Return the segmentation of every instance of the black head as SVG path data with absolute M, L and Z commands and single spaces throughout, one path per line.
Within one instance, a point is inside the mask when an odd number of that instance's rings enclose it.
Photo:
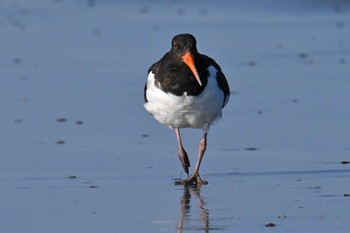
M 201 87 L 203 85 L 202 84 L 196 68 L 194 59 L 198 52 L 196 46 L 196 40 L 194 36 L 190 34 L 177 34 L 172 40 L 172 46 L 170 52 L 170 53 L 174 58 L 180 62 L 182 62 L 188 66 L 191 70 L 194 76 L 198 82 Z
M 188 52 L 192 52 L 190 53 L 195 54 L 197 53 L 196 43 L 196 40 L 194 36 L 190 34 L 179 34 L 174 37 L 173 37 L 171 45 L 171 53 L 172 53 L 180 58 Z

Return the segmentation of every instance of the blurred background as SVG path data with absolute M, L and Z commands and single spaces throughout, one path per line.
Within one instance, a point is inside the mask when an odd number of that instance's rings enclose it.
M 0 0 L 0 228 L 2 232 L 175 232 L 179 216 L 185 213 L 184 222 L 196 225 L 183 230 L 206 231 L 225 230 L 229 232 L 260 232 L 274 225 L 283 232 L 347 232 L 349 228 L 348 200 L 350 136 L 350 0 L 270 0 L 190 1 L 170 0 L 156 1 L 76 0 Z M 173 178 L 184 177 L 177 155 L 177 146 L 174 132 L 155 121 L 143 108 L 143 91 L 148 68 L 169 50 L 172 36 L 187 32 L 196 36 L 198 51 L 214 58 L 224 71 L 232 90 L 230 101 L 223 111 L 223 119 L 210 129 L 208 139 L 208 148 L 201 167 L 201 175 L 210 182 L 200 193 L 173 186 Z M 183 141 L 192 162 L 196 159 L 201 131 L 183 130 Z M 200 226 L 201 218 L 183 211 L 183 203 L 203 211 L 211 225 Z
M 349 149 L 349 81 L 348 77 L 350 49 L 349 39 L 350 2 L 343 0 L 276 1 L 178 1 L 174 0 L 162 1 L 66 0 L 1 0 L 0 5 L 0 108 L 1 142 L 0 154 L 4 159 L 0 166 L 3 172 L 20 168 L 29 172 L 45 169 L 60 173 L 62 167 L 75 170 L 81 159 L 77 154 L 87 153 L 92 160 L 87 166 L 94 166 L 95 154 L 101 160 L 101 152 L 106 158 L 105 166 L 113 171 L 114 164 L 110 167 L 109 159 L 117 160 L 125 153 L 139 155 L 146 151 L 152 151 L 156 154 L 173 153 L 176 147 L 173 133 L 157 123 L 143 110 L 143 90 L 148 68 L 169 50 L 172 37 L 178 33 L 189 32 L 197 37 L 199 52 L 213 57 L 221 66 L 231 86 L 233 96 L 224 111 L 223 121 L 212 128 L 210 139 L 213 150 L 235 151 L 250 147 L 263 148 L 271 152 L 300 153 L 308 151 L 318 155 L 320 149 L 329 153 L 335 149 L 347 154 Z M 197 145 L 197 138 L 191 136 L 185 140 L 191 145 Z M 44 167 L 38 162 L 49 155 L 51 156 Z

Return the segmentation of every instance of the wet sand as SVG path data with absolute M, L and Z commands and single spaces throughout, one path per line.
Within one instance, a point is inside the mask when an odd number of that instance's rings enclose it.
M 205 174 L 205 177 L 210 181 L 209 185 L 200 187 L 186 187 L 172 185 L 171 176 L 154 176 L 96 177 L 92 173 L 91 177 L 43 177 L 15 179 L 2 179 L 2 231 L 7 232 L 77 232 L 81 231 L 94 232 L 98 231 L 109 232 L 219 232 L 250 232 L 255 231 L 268 232 L 271 227 L 280 232 L 327 232 L 331 231 L 346 232 L 348 225 L 348 213 L 349 191 L 347 186 L 350 173 L 348 169 L 334 170 L 303 171 L 228 173 Z
M 350 158 L 350 104 L 349 80 L 350 68 L 350 5 L 343 1 L 284 1 L 253 1 L 249 3 L 238 1 L 227 1 L 219 5 L 205 1 L 199 5 L 195 2 L 185 3 L 175 1 L 159 2 L 126 1 L 121 3 L 110 1 L 6 1 L 0 1 L 0 130 L 0 232 L 8 232 L 273 232 L 347 232 L 350 226 L 349 204 Z M 153 120 L 143 108 L 143 89 L 148 67 L 168 50 L 173 34 L 189 32 L 197 37 L 199 51 L 213 57 L 222 67 L 232 88 L 232 97 L 223 114 L 223 119 L 209 131 L 207 151 L 201 169 L 201 176 L 210 182 L 201 188 L 175 186 L 174 181 L 185 176 L 178 160 L 175 133 Z M 201 136 L 200 130 L 183 130 L 183 140 L 192 162 L 196 160 L 197 146 Z

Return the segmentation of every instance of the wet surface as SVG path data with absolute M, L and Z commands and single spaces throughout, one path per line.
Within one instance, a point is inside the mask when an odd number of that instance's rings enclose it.
M 350 225 L 349 204 L 350 158 L 350 108 L 349 75 L 350 45 L 349 40 L 350 6 L 344 1 L 315 1 L 307 4 L 303 1 L 254 1 L 247 3 L 240 1 L 228 1 L 218 5 L 214 2 L 204 1 L 200 7 L 194 2 L 184 3 L 176 1 L 158 2 L 129 1 L 121 2 L 103 0 L 70 2 L 66 1 L 4 1 L 0 2 L 0 198 L 0 232 L 8 232 L 204 232 L 348 232 Z M 223 119 L 211 128 L 208 137 L 208 146 L 200 173 L 210 184 L 199 187 L 174 186 L 174 180 L 186 178 L 178 159 L 175 133 L 152 119 L 143 108 L 143 89 L 148 67 L 169 49 L 169 42 L 174 34 L 189 32 L 196 36 L 200 52 L 212 56 L 222 67 L 232 88 L 232 98 L 223 113 Z M 183 143 L 193 164 L 196 160 L 197 147 L 202 134 L 199 130 L 182 130 Z
M 148 232 L 226 232 L 239 231 L 248 232 L 254 230 L 264 231 L 265 228 L 275 227 L 281 231 L 301 231 L 305 228 L 320 231 L 334 229 L 345 232 L 348 216 L 348 205 L 349 201 L 347 184 L 350 174 L 349 170 L 339 170 L 337 171 L 319 171 L 281 172 L 237 174 L 209 174 L 205 177 L 211 181 L 209 185 L 198 187 L 173 186 L 169 176 L 121 177 L 78 177 L 72 175 L 68 177 L 44 177 L 1 180 L 2 186 L 0 190 L 3 198 L 2 205 L 5 214 L 1 220 L 7 224 L 1 226 L 7 231 L 20 230 L 59 232 L 65 226 L 70 233 L 82 229 L 94 231 L 103 229 L 107 231 L 133 232 L 142 229 Z M 22 224 L 15 224 L 18 219 L 22 219 Z M 17 219 L 11 218 L 16 213 Z

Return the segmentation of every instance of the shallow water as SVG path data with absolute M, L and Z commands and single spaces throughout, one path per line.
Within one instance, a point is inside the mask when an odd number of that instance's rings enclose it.
M 137 232 L 141 230 L 148 232 L 227 232 L 238 231 L 242 232 L 261 231 L 268 231 L 266 224 L 275 224 L 275 228 L 282 232 L 316 231 L 325 232 L 333 230 L 337 232 L 346 232 L 348 224 L 348 210 L 349 194 L 347 186 L 350 174 L 348 169 L 337 170 L 301 171 L 293 171 L 257 173 L 228 173 L 206 174 L 210 185 L 199 187 L 186 187 L 172 185 L 172 181 L 169 176 L 153 176 L 139 177 L 135 176 L 119 177 L 44 177 L 1 180 L 2 210 L 2 231 L 7 232 L 60 232 L 64 230 L 69 232 L 84 231 L 92 232 L 96 231 L 111 232 Z
M 350 45 L 349 40 L 350 6 L 343 1 L 327 1 L 306 3 L 302 1 L 250 1 L 228 1 L 221 4 L 204 1 L 199 7 L 197 3 L 168 2 L 114 1 L 105 0 L 95 1 L 4 1 L 0 2 L 0 130 L 0 232 L 281 232 L 347 232 L 349 228 L 350 176 L 349 157 L 350 145 L 350 108 L 349 101 Z M 223 119 L 210 129 L 208 139 L 208 147 L 201 169 L 201 176 L 210 182 L 201 188 L 174 186 L 174 180 L 185 177 L 177 157 L 175 133 L 153 120 L 143 108 L 143 85 L 146 80 L 148 67 L 166 52 L 174 34 L 191 31 L 197 38 L 199 51 L 212 57 L 221 65 L 231 86 L 232 96 L 223 113 Z M 182 130 L 183 141 L 192 162 L 196 161 L 197 148 L 202 132 L 194 130 Z

